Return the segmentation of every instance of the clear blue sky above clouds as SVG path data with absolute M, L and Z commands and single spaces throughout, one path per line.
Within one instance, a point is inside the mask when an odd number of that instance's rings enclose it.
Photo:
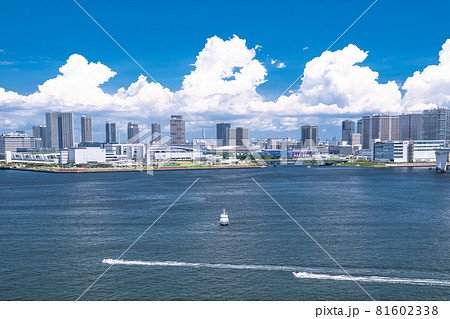
M 262 46 L 255 56 L 268 69 L 267 82 L 257 87 L 258 93 L 273 101 L 302 73 L 306 63 L 323 52 L 373 1 L 182 1 L 93 1 L 79 0 L 80 4 L 86 8 L 159 83 L 173 91 L 179 90 L 184 76 L 191 72 L 198 53 L 204 48 L 207 38 L 217 36 L 225 40 L 235 35 L 246 40 L 248 47 Z M 132 60 L 70 0 L 59 0 L 25 1 L 3 1 L 0 14 L 0 87 L 26 95 L 36 92 L 37 86 L 58 75 L 58 68 L 75 52 L 92 62 L 100 61 L 118 74 L 101 86 L 106 93 L 115 93 L 119 87 L 128 87 L 142 72 Z M 369 54 L 363 64 L 380 73 L 378 82 L 383 83 L 393 80 L 401 85 L 407 77 L 431 64 L 437 64 L 441 47 L 450 34 L 450 3 L 446 1 L 406 1 L 379 0 L 368 13 L 349 30 L 334 46 L 331 51 L 341 49 L 352 43 Z M 338 127 L 329 124 L 321 135 L 325 138 L 340 134 Z M 279 69 L 271 66 L 271 59 L 282 61 L 287 68 Z M 99 140 L 103 131 L 103 123 L 95 123 Z M 280 133 L 280 136 L 298 136 L 298 131 Z M 148 124 L 153 120 L 145 119 Z

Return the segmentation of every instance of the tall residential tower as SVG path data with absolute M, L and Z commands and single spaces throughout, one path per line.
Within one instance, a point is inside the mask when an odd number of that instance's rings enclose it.
M 47 112 L 46 115 L 47 139 L 47 148 L 55 149 L 56 150 L 70 148 L 74 147 L 74 140 L 73 117 L 73 113 L 69 112 Z
M 105 125 L 106 135 L 106 143 L 110 144 L 114 144 L 117 143 L 116 132 L 116 123 L 111 122 L 107 122 Z
M 170 132 L 171 144 L 174 145 L 181 145 L 185 144 L 185 123 L 182 115 L 172 115 L 170 121 Z
M 82 116 L 81 117 L 81 143 L 91 143 L 93 142 L 92 123 L 92 118 L 89 116 L 84 115 Z

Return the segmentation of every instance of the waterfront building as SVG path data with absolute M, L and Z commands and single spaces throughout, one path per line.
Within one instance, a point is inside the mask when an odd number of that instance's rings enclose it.
M 433 162 L 437 159 L 435 153 L 436 149 L 446 147 L 446 140 L 416 140 L 414 141 L 391 141 L 387 142 L 377 141 L 373 144 L 373 161 L 392 162 Z
M 136 123 L 128 122 L 127 129 L 127 135 L 128 143 L 139 143 L 139 125 Z
M 5 163 L 24 163 L 47 164 L 61 164 L 60 157 L 60 152 L 50 153 L 45 153 L 41 154 L 37 153 L 30 153 L 18 152 L 6 151 L 5 156 Z
M 435 150 L 439 148 L 443 148 L 447 146 L 444 140 L 417 140 L 410 143 L 409 156 L 409 160 L 415 162 L 435 162 L 436 158 Z
M 226 146 L 230 145 L 230 136 L 231 124 L 229 123 L 220 123 L 216 124 L 216 133 L 217 143 L 217 147 Z
M 146 157 L 147 161 L 147 165 L 150 165 L 151 161 L 196 161 L 201 159 L 202 153 L 199 148 L 195 148 L 183 146 L 165 145 L 156 145 L 147 147 L 147 152 Z
M 230 141 L 229 145 L 234 146 L 243 146 L 247 147 L 250 146 L 249 137 L 249 129 L 247 128 L 241 127 L 237 127 L 235 128 L 231 128 L 230 131 Z
M 423 111 L 422 124 L 422 140 L 450 140 L 450 109 L 445 107 L 436 108 Z
M 372 160 L 379 162 L 409 162 L 409 151 L 408 153 L 409 145 L 409 141 L 381 141 L 373 143 L 372 155 L 373 155 Z
M 107 155 L 111 155 L 122 156 L 126 159 L 133 161 L 140 161 L 144 159 L 146 151 L 145 144 L 141 143 L 127 143 L 125 144 L 105 144 L 105 150 Z
M 116 123 L 111 122 L 107 122 L 105 125 L 106 135 L 106 143 L 110 144 L 114 144 L 117 143 L 116 132 Z
M 172 115 L 170 121 L 170 132 L 171 144 L 174 145 L 184 145 L 185 143 L 185 123 L 182 115 Z
M 399 115 L 399 140 L 420 140 L 422 131 L 422 113 L 418 113 L 416 114 L 405 114 Z
M 349 143 L 350 145 L 351 135 L 351 134 L 355 133 L 355 121 L 349 120 L 345 120 L 343 121 L 342 122 L 342 141 L 345 141 Z
M 305 126 L 301 126 L 301 135 L 302 147 L 304 148 L 308 148 L 317 146 L 318 142 L 318 126 L 312 125 L 303 125 Z
M 356 152 L 357 148 L 358 147 L 354 147 L 351 145 L 338 145 L 334 146 L 329 146 L 328 148 L 328 152 L 329 154 L 344 155 L 352 155 Z
M 161 124 L 159 123 L 153 123 L 151 124 L 152 138 L 152 144 L 157 144 L 161 143 Z
M 85 147 L 81 148 L 68 148 L 68 158 L 66 162 L 76 164 L 91 164 L 106 163 L 106 153 L 105 149 L 103 149 L 96 147 Z
M 0 135 L 0 154 L 6 154 L 6 152 L 16 152 L 19 150 L 25 151 L 29 149 L 34 150 L 36 149 L 36 138 L 34 137 L 28 136 L 24 133 L 14 133 L 4 134 Z
M 70 148 L 74 146 L 74 139 L 73 116 L 73 112 L 46 112 L 46 127 L 47 135 L 46 148 L 58 150 L 61 149 Z
M 81 117 L 81 143 L 92 143 L 93 141 L 92 122 L 92 118 L 89 116 L 84 115 L 82 116 Z

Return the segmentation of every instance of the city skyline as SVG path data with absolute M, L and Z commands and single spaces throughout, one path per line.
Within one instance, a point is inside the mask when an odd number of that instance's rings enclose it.
M 422 139 L 429 140 L 438 139 L 450 140 L 450 108 L 446 107 L 427 109 L 421 112 L 410 113 L 397 115 L 388 113 L 375 113 L 368 115 L 364 115 L 358 120 L 342 120 L 341 125 L 341 139 L 335 136 L 327 139 L 320 139 L 318 125 L 303 124 L 298 136 L 291 136 L 287 135 L 280 137 L 298 139 L 303 141 L 304 127 L 315 126 L 314 136 L 315 144 L 319 141 L 339 140 L 351 144 L 353 138 L 359 139 L 364 149 L 368 149 L 372 140 L 377 139 L 384 141 L 418 140 Z M 186 137 L 185 121 L 181 115 L 171 115 L 170 120 L 174 130 L 161 131 L 161 123 L 151 123 L 150 127 L 145 124 L 139 128 L 139 123 L 127 122 L 127 140 L 120 140 L 117 136 L 121 131 L 116 129 L 116 123 L 110 122 L 105 123 L 106 130 L 103 136 L 94 141 L 92 137 L 92 117 L 85 115 L 81 115 L 81 132 L 79 143 L 111 143 L 131 141 L 139 144 L 139 138 L 132 138 L 143 130 L 151 130 L 152 134 L 156 133 L 155 137 L 157 141 L 165 134 L 176 140 L 176 144 L 183 144 L 189 141 L 204 139 L 204 127 L 202 131 L 202 136 L 196 136 L 190 139 Z M 234 127 L 233 123 L 222 123 L 215 124 L 215 131 L 205 139 L 215 138 L 219 144 L 228 145 L 233 129 L 242 127 Z M 48 146 L 47 141 L 51 141 L 51 137 L 46 137 L 52 132 L 47 130 L 47 126 L 36 124 L 32 126 L 32 136 L 42 139 L 42 145 Z M 267 136 L 256 138 L 249 138 L 249 129 L 245 127 L 247 139 L 254 141 L 263 139 L 280 138 L 275 136 Z M 83 139 L 83 125 L 87 120 L 89 124 L 88 131 L 84 133 L 89 135 L 89 141 Z M 62 112 L 47 112 L 46 124 L 52 126 L 49 117 L 52 113 L 56 116 L 55 122 Z M 71 116 L 72 136 L 74 136 L 73 122 L 73 112 L 65 112 Z M 182 132 L 176 134 L 175 130 L 181 130 Z M 182 124 L 176 124 L 180 119 Z M 353 136 L 356 132 L 360 136 Z M 26 130 L 15 130 L 21 132 Z M 182 127 L 174 128 L 181 125 Z

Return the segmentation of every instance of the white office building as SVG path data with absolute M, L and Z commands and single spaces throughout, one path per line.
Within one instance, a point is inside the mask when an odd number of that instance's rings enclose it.
M 434 162 L 436 159 L 435 150 L 438 148 L 445 148 L 445 140 L 418 140 L 412 142 L 410 146 L 410 160 L 414 162 Z
M 383 142 L 377 141 L 373 143 L 372 151 L 373 156 L 373 160 L 379 162 L 409 162 L 409 152 L 408 148 L 410 143 L 407 141 L 393 141 Z
M 79 164 L 93 164 L 106 163 L 106 153 L 105 149 L 94 147 L 88 147 L 84 148 L 70 148 L 68 151 L 68 163 Z

